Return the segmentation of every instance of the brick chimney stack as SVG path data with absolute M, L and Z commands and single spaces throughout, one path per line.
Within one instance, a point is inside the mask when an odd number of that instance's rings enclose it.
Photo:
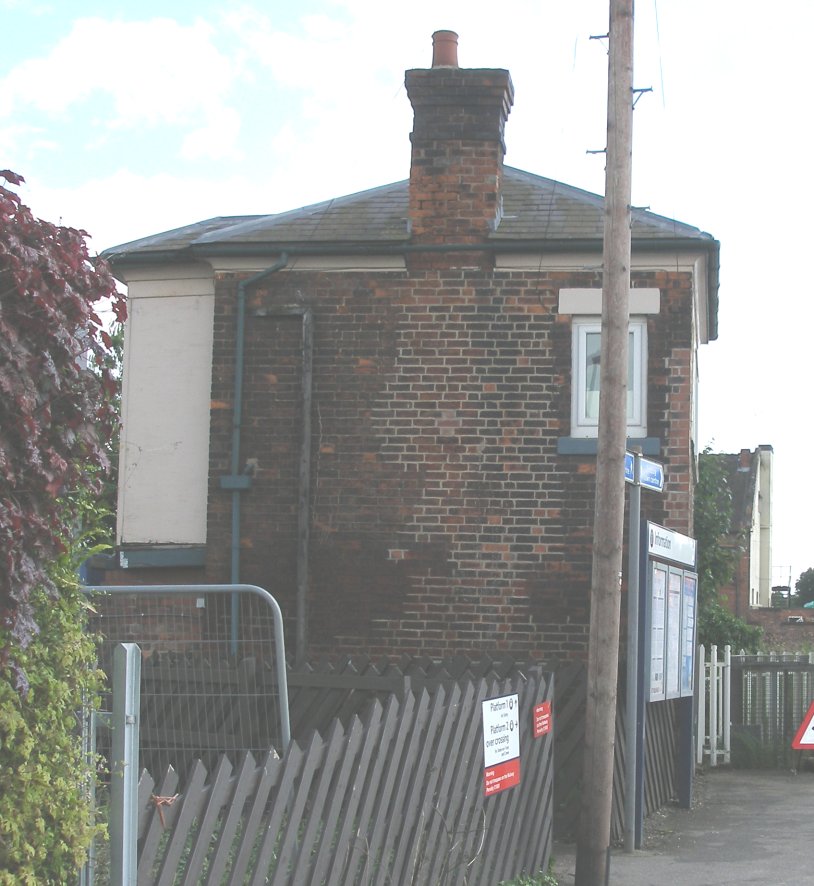
M 407 70 L 405 77 L 406 90 L 414 110 L 410 180 L 409 214 L 413 242 L 425 244 L 481 243 L 495 227 L 501 212 L 500 192 L 505 151 L 504 129 L 513 101 L 514 90 L 508 70 L 499 69 L 461 69 L 457 63 L 457 33 L 437 30 L 433 36 L 433 68 Z

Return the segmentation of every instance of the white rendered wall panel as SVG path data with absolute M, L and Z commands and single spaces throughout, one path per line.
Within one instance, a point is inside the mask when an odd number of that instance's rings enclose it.
M 211 278 L 163 282 L 157 287 L 155 281 L 130 282 L 125 341 L 117 535 L 119 544 L 205 544 L 208 477 L 209 428 L 214 292 Z

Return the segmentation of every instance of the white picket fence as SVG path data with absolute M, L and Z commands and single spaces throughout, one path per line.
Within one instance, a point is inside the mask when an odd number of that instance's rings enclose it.
M 731 759 L 731 649 L 728 645 L 723 648 L 723 655 L 719 659 L 719 651 L 716 645 L 710 645 L 708 660 L 704 645 L 699 645 L 697 660 L 699 664 L 698 673 L 699 684 L 696 737 L 696 763 L 701 766 L 706 760 L 713 768 L 720 763 L 729 764 Z

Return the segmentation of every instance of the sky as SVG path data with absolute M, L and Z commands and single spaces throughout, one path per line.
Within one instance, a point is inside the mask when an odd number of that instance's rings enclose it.
M 39 217 L 86 230 L 92 252 L 213 216 L 278 212 L 408 178 L 412 113 L 404 88 L 404 70 L 431 66 L 431 34 L 440 28 L 458 32 L 461 67 L 508 68 L 515 87 L 515 103 L 506 128 L 507 164 L 601 194 L 604 186 L 604 146 L 606 138 L 607 44 L 598 37 L 608 32 L 608 0 L 464 0 L 415 0 L 401 7 L 378 0 L 137 0 L 0 0 L 0 21 L 6 38 L 0 60 L 0 165 L 26 177 L 19 194 Z M 814 188 L 810 165 L 810 96 L 814 80 L 814 2 L 804 0 L 638 0 L 635 11 L 635 86 L 644 90 L 634 112 L 633 204 L 695 226 L 721 241 L 719 339 L 701 347 L 700 444 L 727 453 L 768 444 L 774 449 L 773 530 L 773 584 L 786 584 L 814 565 L 811 512 L 814 501 L 811 401 L 800 403 L 814 324 L 811 276 L 799 264 L 808 253 Z

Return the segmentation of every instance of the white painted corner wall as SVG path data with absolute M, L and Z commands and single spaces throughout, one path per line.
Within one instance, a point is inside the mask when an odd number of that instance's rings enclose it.
M 214 280 L 210 265 L 196 264 L 178 268 L 139 269 L 125 274 L 128 287 L 128 318 L 126 322 L 122 390 L 122 432 L 120 448 L 117 532 L 118 545 L 163 544 L 205 544 L 206 536 L 211 378 L 214 304 Z

